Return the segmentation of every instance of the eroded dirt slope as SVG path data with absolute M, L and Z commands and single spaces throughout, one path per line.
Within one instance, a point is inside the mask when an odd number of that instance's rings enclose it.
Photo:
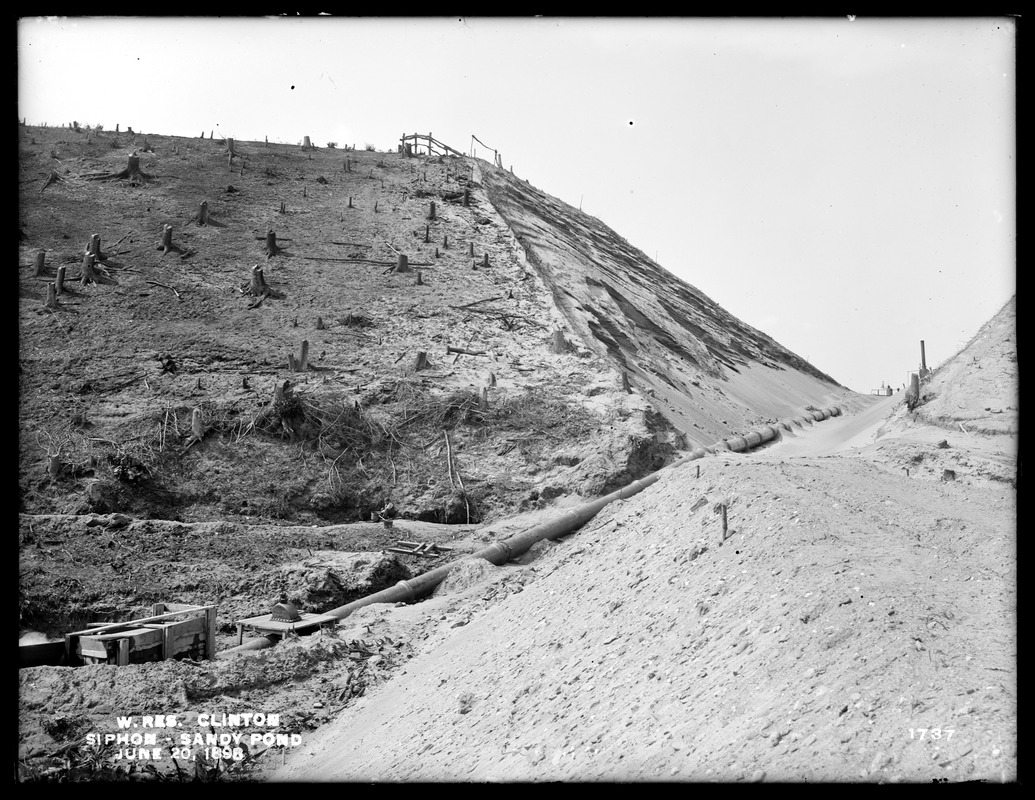
M 738 319 L 694 287 L 675 277 L 601 222 L 496 167 L 478 162 L 475 177 L 484 184 L 488 197 L 512 229 L 526 256 L 550 287 L 554 302 L 567 322 L 594 351 L 608 357 L 632 387 L 646 395 L 658 411 L 694 445 L 707 445 L 731 432 L 791 415 L 810 402 L 822 402 L 850 394 L 831 378 L 760 331 Z

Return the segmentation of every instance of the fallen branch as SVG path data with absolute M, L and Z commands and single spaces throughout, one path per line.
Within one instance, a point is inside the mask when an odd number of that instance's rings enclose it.
M 447 354 L 453 353 L 458 354 L 464 354 L 476 356 L 488 355 L 487 351 L 473 351 L 461 348 L 456 348 L 448 345 L 446 350 Z
M 497 296 L 474 301 L 470 303 L 464 305 L 454 306 L 450 306 L 450 308 L 457 309 L 465 309 L 482 303 L 489 302 L 497 300 L 506 299 L 504 296 Z
M 164 288 L 171 290 L 178 299 L 181 298 L 180 293 L 173 287 L 159 282 L 153 281 L 146 281 L 146 283 Z

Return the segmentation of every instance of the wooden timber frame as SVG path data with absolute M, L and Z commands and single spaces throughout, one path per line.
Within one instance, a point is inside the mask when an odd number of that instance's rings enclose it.
M 184 657 L 200 657 L 214 660 L 216 652 L 216 605 L 199 606 L 186 604 L 159 603 L 152 605 L 152 616 L 115 623 L 96 623 L 86 629 L 65 634 L 65 656 L 67 665 L 76 666 L 88 664 L 107 663 L 122 666 L 135 663 Z
M 400 151 L 405 155 L 409 146 L 410 155 L 420 155 L 422 147 L 425 155 L 451 155 L 463 157 L 465 154 L 439 141 L 429 132 L 428 134 L 402 134 L 400 141 Z

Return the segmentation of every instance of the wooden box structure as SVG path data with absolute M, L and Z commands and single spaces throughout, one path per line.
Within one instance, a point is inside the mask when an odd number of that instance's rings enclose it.
M 216 605 L 203 606 L 158 603 L 152 606 L 152 616 L 123 622 L 96 624 L 87 629 L 66 634 L 65 639 L 66 660 L 69 665 L 107 664 L 124 665 L 177 658 L 210 659 L 215 658 Z

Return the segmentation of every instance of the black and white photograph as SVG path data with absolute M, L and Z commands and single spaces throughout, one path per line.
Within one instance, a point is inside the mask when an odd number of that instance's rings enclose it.
M 18 270 L 18 644 L 16 783 L 193 784 L 1018 784 L 1017 490 L 1021 473 L 1017 323 L 1017 16 L 357 16 L 285 14 L 268 16 L 18 16 L 17 21 Z

